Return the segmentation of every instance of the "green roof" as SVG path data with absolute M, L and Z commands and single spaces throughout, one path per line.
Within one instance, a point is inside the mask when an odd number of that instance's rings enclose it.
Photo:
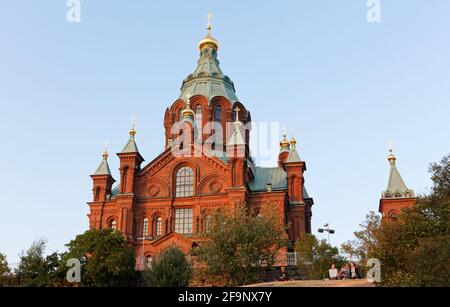
M 97 169 L 93 175 L 95 176 L 100 175 L 107 175 L 112 176 L 108 163 L 106 158 L 104 158 Z
M 192 96 L 200 95 L 206 97 L 210 102 L 213 97 L 221 96 L 226 98 L 233 103 L 234 102 L 238 101 L 235 92 L 234 84 L 229 77 L 225 75 L 220 68 L 218 59 L 217 58 L 217 49 L 210 47 L 202 49 L 200 55 L 200 59 L 198 60 L 197 67 L 193 73 L 187 76 L 187 77 L 183 82 L 179 98 L 186 101 L 188 94 Z
M 139 152 L 137 145 L 135 141 L 134 137 L 131 136 L 130 138 L 122 150 L 121 153 L 135 153 Z
M 249 185 L 250 190 L 254 192 L 259 191 L 267 191 L 267 185 L 271 184 L 273 190 L 282 190 L 287 188 L 287 179 L 286 172 L 282 169 L 277 167 L 271 168 L 255 167 L 253 168 L 254 174 L 254 179 Z
M 382 198 L 405 198 L 414 197 L 414 192 L 407 187 L 400 174 L 396 166 L 395 159 L 390 162 L 390 170 L 387 189 L 382 193 Z
M 289 155 L 286 161 L 286 163 L 302 162 L 301 161 L 301 159 L 295 147 L 295 145 L 292 145 L 290 151 Z

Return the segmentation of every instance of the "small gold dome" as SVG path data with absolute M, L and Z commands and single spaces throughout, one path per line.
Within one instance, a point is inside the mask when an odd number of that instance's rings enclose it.
M 130 136 L 134 138 L 137 132 L 136 131 L 134 128 L 133 126 L 129 132 Z
M 205 48 L 209 48 L 207 47 L 213 48 L 218 50 L 219 48 L 219 42 L 209 34 L 199 42 L 199 49 L 202 50 Z
M 290 141 L 291 146 L 292 145 L 296 145 L 297 143 L 296 139 L 294 138 L 296 137 L 292 137 Z
M 109 155 L 109 153 L 105 150 L 102 154 L 103 159 L 106 160 L 108 159 Z
M 290 144 L 292 144 L 287 140 L 286 135 L 287 134 L 283 134 L 283 138 L 281 142 L 280 143 L 280 147 L 283 149 L 288 149 L 290 148 Z
M 184 117 L 191 117 L 191 116 L 193 117 L 195 113 L 194 112 L 190 107 L 190 106 L 188 102 L 187 101 L 185 107 L 182 112 L 182 113 Z
M 391 154 L 389 154 L 388 159 L 388 161 L 393 162 L 397 161 L 396 160 L 395 154 L 394 156 L 391 152 Z

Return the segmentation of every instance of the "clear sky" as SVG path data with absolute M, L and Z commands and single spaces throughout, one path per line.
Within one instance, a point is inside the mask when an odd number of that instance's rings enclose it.
M 426 193 L 430 185 L 428 165 L 450 152 L 450 17 L 450 2 L 446 0 L 381 0 L 381 23 L 368 23 L 366 0 L 248 1 L 142 1 L 81 0 L 81 23 L 68 23 L 66 1 L 41 1 L 3 0 L 0 4 L 0 127 L 1 195 L 0 252 L 6 253 L 10 262 L 17 262 L 19 253 L 39 237 L 48 237 L 48 251 L 64 251 L 64 244 L 88 228 L 88 202 L 92 196 L 90 175 L 99 164 L 104 141 L 109 140 L 111 152 L 118 152 L 126 142 L 132 114 L 137 117 L 138 147 L 148 163 L 163 150 L 163 112 L 178 96 L 182 80 L 194 70 L 198 56 L 197 43 L 204 36 L 207 11 L 213 11 L 214 36 L 222 43 L 219 55 L 222 70 L 234 80 L 239 99 L 251 111 L 253 122 L 277 122 L 295 130 L 301 157 L 307 162 L 306 186 L 315 203 L 312 222 L 314 231 L 328 221 L 336 231 L 331 243 L 337 244 L 352 238 L 352 233 L 370 210 L 377 211 L 381 192 L 387 186 L 388 170 L 386 146 L 388 139 L 393 141 L 399 169 L 407 185 L 417 193 Z M 118 174 L 118 158 L 111 154 L 110 165 L 117 180 Z

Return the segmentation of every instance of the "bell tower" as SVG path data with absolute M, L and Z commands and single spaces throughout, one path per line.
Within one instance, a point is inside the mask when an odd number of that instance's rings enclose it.
M 379 211 L 382 215 L 382 221 L 393 221 L 397 220 L 403 208 L 411 207 L 416 204 L 416 200 L 414 192 L 407 187 L 400 174 L 397 168 L 396 163 L 397 158 L 393 153 L 392 147 L 390 144 L 388 159 L 390 167 L 390 171 L 389 176 L 387 189 L 383 192 L 380 200 Z

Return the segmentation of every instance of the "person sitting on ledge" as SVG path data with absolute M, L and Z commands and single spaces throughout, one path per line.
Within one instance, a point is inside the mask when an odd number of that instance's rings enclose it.
M 347 264 L 341 268 L 339 275 L 339 279 L 343 280 L 351 278 L 350 277 L 350 272 L 349 274 L 350 269 L 348 264 Z
M 329 270 L 329 279 L 332 280 L 337 280 L 338 278 L 338 271 L 335 264 L 332 264 L 331 268 Z
M 279 281 L 288 281 L 289 279 L 289 275 L 287 271 L 286 272 L 286 267 L 281 267 L 281 275 L 279 279 Z
M 351 261 L 350 266 L 351 279 L 358 279 L 360 278 L 360 274 L 359 269 L 353 261 L 352 263 Z

